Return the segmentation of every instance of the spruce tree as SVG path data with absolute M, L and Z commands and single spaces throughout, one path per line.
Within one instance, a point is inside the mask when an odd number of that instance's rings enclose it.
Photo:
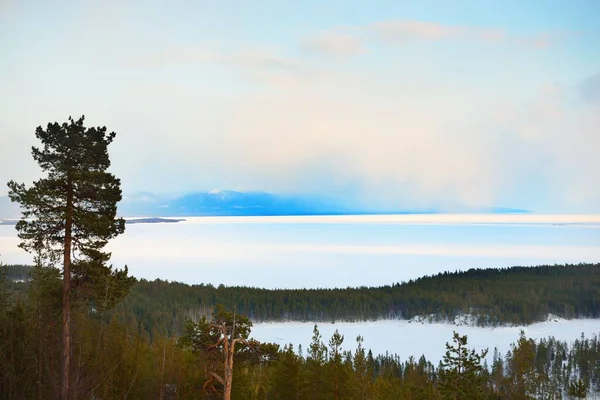
M 117 203 L 121 198 L 120 180 L 106 170 L 111 166 L 107 147 L 115 137 L 115 132 L 107 133 L 106 127 L 85 128 L 83 116 L 76 121 L 71 118 L 65 123 L 49 123 L 46 128 L 38 127 L 35 132 L 36 138 L 42 142 L 42 148 L 32 147 L 32 155 L 46 176 L 36 181 L 29 188 L 13 181 L 8 182 L 10 199 L 20 204 L 22 210 L 22 218 L 16 225 L 22 248 L 41 258 L 45 265 L 62 265 L 62 352 L 61 399 L 67 400 L 74 395 L 70 377 L 72 344 L 71 339 L 71 310 L 72 278 L 76 275 L 79 282 L 90 282 L 93 286 L 101 275 L 114 275 L 120 278 L 126 278 L 126 272 L 120 275 L 105 265 L 111 255 L 102 250 L 109 240 L 124 232 L 125 226 L 124 220 L 116 217 Z M 125 279 L 123 283 L 127 289 L 134 282 Z

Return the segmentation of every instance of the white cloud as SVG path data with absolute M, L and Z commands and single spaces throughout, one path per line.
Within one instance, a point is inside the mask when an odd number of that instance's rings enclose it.
M 451 25 L 437 22 L 414 20 L 390 20 L 375 22 L 363 28 L 372 31 L 388 41 L 403 42 L 410 40 L 421 40 L 436 41 L 453 39 L 468 40 L 475 40 L 490 43 L 509 42 L 531 49 L 546 49 L 562 38 L 571 35 L 567 33 L 560 33 L 540 32 L 529 35 L 516 35 L 504 29 L 491 27 L 477 27 L 462 25 Z
M 600 106 L 600 73 L 594 75 L 583 80 L 579 88 L 581 97 L 583 101 L 591 105 L 595 104 Z
M 0 184 L 10 179 L 27 182 L 38 171 L 30 156 L 34 126 L 86 113 L 89 123 L 106 125 L 118 135 L 110 150 L 115 173 L 123 178 L 124 190 L 177 191 L 219 188 L 325 193 L 342 198 L 363 196 L 366 202 L 384 201 L 386 206 L 449 207 L 457 204 L 532 207 L 536 210 L 590 210 L 600 204 L 597 128 L 600 124 L 594 79 L 582 89 L 549 87 L 532 99 L 531 88 L 560 74 L 526 49 L 514 45 L 518 38 L 513 33 L 491 27 L 474 27 L 413 20 L 390 20 L 317 34 L 296 31 L 271 42 L 256 31 L 253 38 L 242 37 L 243 32 L 218 31 L 223 41 L 216 41 L 193 25 L 172 25 L 187 15 L 140 9 L 115 1 L 109 6 L 82 7 L 70 24 L 40 26 L 50 32 L 43 44 L 21 33 L 18 27 L 7 28 L 5 37 L 22 36 L 29 55 L 41 52 L 47 61 L 44 65 L 29 60 L 16 47 L 0 82 L 8 95 L 0 99 L 5 114 L 0 122 Z M 298 50 L 298 37 L 305 37 L 304 48 L 339 56 L 365 53 L 360 59 L 339 61 L 333 57 L 308 57 Z M 388 46 L 374 41 L 374 37 L 416 42 L 418 46 Z M 460 43 L 474 39 L 481 42 L 476 52 Z M 421 46 L 423 41 L 441 41 L 455 47 L 427 46 Z M 532 46 L 546 46 L 547 36 L 533 37 Z M 119 22 L 114 29 L 105 29 L 109 21 Z M 487 46 L 491 41 L 510 45 Z
M 304 41 L 303 46 L 308 51 L 327 55 L 338 56 L 343 56 L 362 54 L 365 50 L 364 46 L 360 38 L 352 34 L 344 33 L 327 32 L 320 35 L 314 36 Z
M 372 29 L 387 38 L 394 39 L 404 40 L 413 38 L 435 40 L 450 38 L 455 38 L 463 35 L 467 33 L 467 28 L 459 26 L 451 26 L 433 22 L 410 20 L 394 20 L 390 21 L 382 21 L 371 24 Z
M 356 180 L 360 181 L 365 192 L 374 192 L 374 196 L 393 198 L 390 207 L 409 197 L 417 203 L 422 200 L 444 203 L 488 204 L 493 199 L 495 180 L 493 173 L 495 159 L 488 158 L 493 149 L 480 134 L 463 130 L 455 113 L 461 114 L 456 108 L 433 95 L 429 100 L 431 106 L 421 107 L 418 97 L 411 100 L 411 91 L 401 94 L 387 93 L 368 79 L 348 77 L 331 77 L 309 84 L 300 80 L 283 85 L 259 96 L 248 98 L 231 117 L 227 132 L 229 142 L 236 151 L 234 159 L 263 177 L 261 184 L 272 190 L 295 190 L 298 182 L 298 175 L 305 171 L 317 182 L 323 177 L 314 176 L 313 167 L 332 176 L 329 185 L 344 185 Z
M 543 49 L 547 48 L 551 46 L 555 40 L 552 36 L 546 33 L 536 34 L 538 35 L 526 36 L 519 36 L 515 38 L 516 43 L 530 49 Z
M 524 107 L 512 109 L 503 121 L 498 121 L 507 130 L 516 132 L 515 142 L 518 146 L 518 150 L 507 155 L 503 162 L 514 165 L 513 173 L 515 182 L 519 180 L 519 174 L 534 174 L 542 182 L 548 197 L 545 202 L 556 202 L 566 209 L 577 210 L 590 209 L 594 203 L 600 202 L 600 159 L 596 156 L 600 150 L 600 136 L 598 132 L 600 125 L 600 107 L 591 105 L 582 105 L 573 99 L 577 97 L 577 87 L 568 87 L 556 84 L 541 87 L 536 96 Z M 521 190 L 528 190 L 523 185 L 528 182 L 524 180 L 521 184 Z

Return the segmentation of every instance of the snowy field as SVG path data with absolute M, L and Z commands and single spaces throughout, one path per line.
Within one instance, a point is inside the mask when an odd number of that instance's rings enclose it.
M 356 337 L 361 334 L 364 339 L 364 348 L 373 350 L 373 354 L 397 353 L 404 361 L 411 355 L 418 359 L 422 354 L 436 366 L 445 353 L 445 343 L 452 341 L 453 330 L 468 337 L 468 347 L 479 350 L 489 348 L 487 359 L 490 366 L 495 346 L 503 355 L 510 349 L 510 345 L 518 340 L 520 330 L 523 329 L 528 338 L 539 339 L 552 336 L 559 340 L 570 343 L 580 337 L 583 332 L 587 338 L 600 333 L 600 319 L 578 319 L 576 320 L 553 320 L 521 327 L 482 328 L 466 326 L 457 326 L 447 323 L 410 323 L 404 320 L 390 320 L 355 323 L 319 323 L 318 327 L 323 341 L 326 345 L 336 329 L 344 336 L 343 350 L 353 350 L 356 348 Z M 254 325 L 251 336 L 261 341 L 274 342 L 281 345 L 293 343 L 295 350 L 300 343 L 305 351 L 311 341 L 314 323 L 287 322 L 285 323 L 267 323 Z

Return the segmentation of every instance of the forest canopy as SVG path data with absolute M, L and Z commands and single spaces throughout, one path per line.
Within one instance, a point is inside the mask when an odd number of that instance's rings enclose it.
M 385 286 L 336 289 L 288 289 L 272 290 L 259 288 L 215 286 L 208 284 L 192 285 L 176 282 L 139 280 L 131 289 L 127 297 L 118 307 L 119 311 L 141 322 L 147 332 L 157 331 L 168 334 L 181 334 L 187 319 L 196 319 L 210 314 L 217 303 L 246 316 L 255 322 L 295 320 L 317 322 L 377 320 L 382 319 L 404 319 L 433 314 L 433 320 L 452 320 L 460 314 L 468 313 L 476 316 L 478 325 L 527 324 L 546 319 L 549 313 L 564 318 L 594 318 L 600 316 L 600 264 L 578 264 L 529 267 L 515 267 L 503 269 L 472 269 L 462 272 L 446 272 L 409 281 Z M 22 278 L 26 266 L 10 268 L 15 279 Z

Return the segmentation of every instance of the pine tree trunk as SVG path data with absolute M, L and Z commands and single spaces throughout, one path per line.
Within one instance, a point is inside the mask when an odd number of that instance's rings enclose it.
M 233 353 L 230 358 L 227 354 L 227 360 L 225 364 L 225 387 L 223 390 L 223 400 L 231 400 L 231 388 L 233 381 Z M 229 351 L 233 352 L 232 349 Z
M 164 375 L 166 363 L 166 340 L 163 345 L 163 352 L 161 370 L 160 374 L 159 389 L 159 400 L 163 400 L 164 398 Z
M 232 391 L 233 367 L 233 359 L 235 348 L 235 339 L 230 344 L 225 336 L 225 348 L 224 346 L 225 354 L 224 387 L 224 400 L 230 400 Z
M 70 330 L 71 326 L 70 288 L 71 280 L 70 272 L 72 232 L 73 194 L 72 182 L 69 176 L 67 187 L 67 199 L 65 225 L 65 237 L 63 257 L 63 287 L 62 310 L 62 341 L 63 343 L 61 389 L 61 396 L 62 400 L 69 400 L 70 396 L 70 369 L 71 347 L 71 334 Z
M 231 398 L 232 386 L 232 371 L 229 369 L 232 367 L 226 367 L 224 379 L 225 380 L 224 395 L 224 400 L 230 400 Z
M 38 391 L 38 400 L 42 400 L 42 340 L 41 317 L 41 302 L 38 297 L 37 304 L 37 324 L 38 346 L 38 355 L 37 353 L 38 360 L 37 367 L 38 383 L 37 387 Z
M 334 400 L 339 400 L 339 379 L 337 371 L 336 371 L 335 375 L 334 386 Z

